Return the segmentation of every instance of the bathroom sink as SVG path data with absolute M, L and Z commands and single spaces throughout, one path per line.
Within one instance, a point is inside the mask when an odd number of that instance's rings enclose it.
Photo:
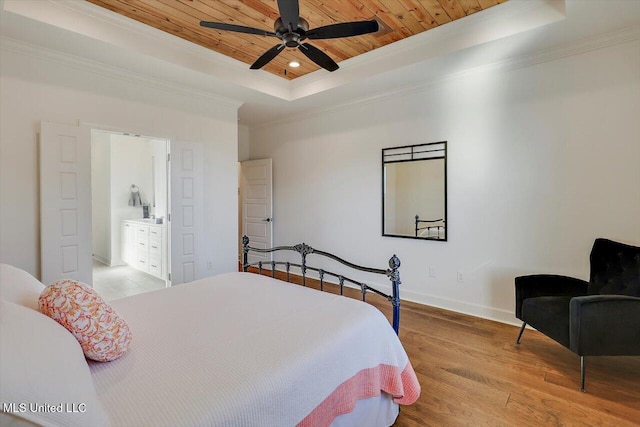
M 162 224 L 163 222 L 163 218 L 150 218 L 146 219 L 136 220 L 147 224 Z

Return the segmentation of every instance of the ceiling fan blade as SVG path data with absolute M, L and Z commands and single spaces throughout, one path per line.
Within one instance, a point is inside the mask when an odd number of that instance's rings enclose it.
M 284 44 L 278 44 L 268 50 L 262 55 L 251 65 L 250 69 L 260 69 L 268 63 L 278 55 L 284 48 Z
M 237 25 L 224 23 L 201 21 L 199 26 L 215 29 L 226 31 L 230 31 L 242 33 L 278 37 L 275 33 L 270 31 Z
M 299 21 L 299 0 L 279 0 L 277 1 L 281 19 L 285 28 L 289 29 L 289 28 L 293 31 L 297 30 Z
M 372 33 L 378 31 L 379 25 L 376 20 L 372 20 L 368 21 L 361 21 L 341 23 L 324 26 L 309 30 L 306 34 L 306 37 L 310 39 L 327 39 L 348 37 Z
M 307 43 L 305 43 L 298 46 L 299 50 L 312 61 L 321 67 L 331 72 L 336 71 L 339 67 L 329 56 L 319 49 Z

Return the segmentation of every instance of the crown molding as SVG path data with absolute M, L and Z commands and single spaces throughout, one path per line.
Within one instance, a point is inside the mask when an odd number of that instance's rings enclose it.
M 249 127 L 251 131 L 265 129 L 319 116 L 326 113 L 337 112 L 356 107 L 380 102 L 386 99 L 411 95 L 453 80 L 457 80 L 476 73 L 490 72 L 504 72 L 577 55 L 588 52 L 634 41 L 640 40 L 640 25 L 590 37 L 560 46 L 539 51 L 535 53 L 511 58 L 453 73 L 413 85 L 408 85 L 385 92 L 335 105 L 310 110 L 299 114 L 291 115 L 284 119 L 269 120 Z
M 59 64 L 79 70 L 95 74 L 102 77 L 111 78 L 156 90 L 161 90 L 168 94 L 182 96 L 191 100 L 196 99 L 209 103 L 213 103 L 237 110 L 244 102 L 199 89 L 194 89 L 165 80 L 152 77 L 145 74 L 134 72 L 77 56 L 47 48 L 20 40 L 10 38 L 6 36 L 0 36 L 0 52 L 8 52 Z

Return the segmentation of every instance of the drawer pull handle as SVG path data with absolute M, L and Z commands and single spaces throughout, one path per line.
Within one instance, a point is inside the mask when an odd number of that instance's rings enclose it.
M 150 246 L 154 249 L 157 249 L 159 247 L 155 246 Z
M 152 264 L 150 266 L 152 267 L 157 268 L 157 266 Z
M 141 260 L 139 262 L 143 264 L 145 264 L 145 261 Z

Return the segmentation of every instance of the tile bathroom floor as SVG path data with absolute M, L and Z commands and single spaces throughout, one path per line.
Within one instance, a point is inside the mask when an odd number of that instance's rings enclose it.
M 121 298 L 141 293 L 163 288 L 166 286 L 165 281 L 128 266 L 120 266 L 110 267 L 95 260 L 93 262 L 93 288 L 107 301 Z

